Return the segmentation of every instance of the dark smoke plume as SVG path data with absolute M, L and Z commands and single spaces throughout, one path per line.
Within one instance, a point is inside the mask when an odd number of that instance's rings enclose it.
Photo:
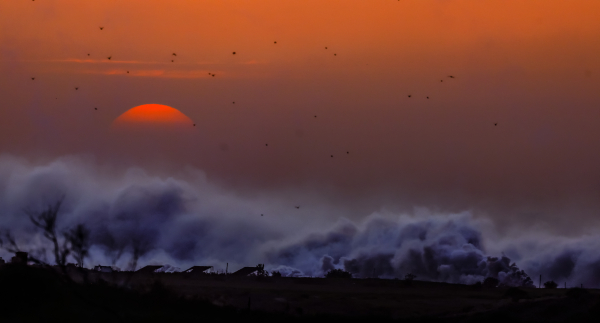
M 402 278 L 409 273 L 415 274 L 417 279 L 470 284 L 491 276 L 508 286 L 532 286 L 528 274 L 535 276 L 542 274 L 546 279 L 596 286 L 600 284 L 600 255 L 595 254 L 600 241 L 593 236 L 568 239 L 543 235 L 531 236 L 520 234 L 497 238 L 492 243 L 484 238 L 490 230 L 483 230 L 479 220 L 475 221 L 467 213 L 460 215 L 371 215 L 362 221 L 352 222 L 335 213 L 336 205 L 325 202 L 310 209 L 312 217 L 294 208 L 292 203 L 276 193 L 262 192 L 249 197 L 224 190 L 209 182 L 200 171 L 190 170 L 178 178 L 150 175 L 140 169 L 129 169 L 125 171 L 108 171 L 80 158 L 69 157 L 43 164 L 33 164 L 25 160 L 4 156 L 0 160 L 0 228 L 10 229 L 17 245 L 22 249 L 37 250 L 36 256 L 43 258 L 44 239 L 34 228 L 23 209 L 42 209 L 64 196 L 56 229 L 61 232 L 81 224 L 90 229 L 90 245 L 85 247 L 87 257 L 83 262 L 86 267 L 99 264 L 117 266 L 123 269 L 133 269 L 148 264 L 170 264 L 170 272 L 193 265 L 210 265 L 222 270 L 228 262 L 230 270 L 263 262 L 269 271 L 276 270 L 287 276 L 322 276 L 331 269 L 343 269 L 358 277 Z M 4 258 L 11 256 L 6 250 L 1 253 Z
M 371 219 L 362 230 L 352 223 L 344 223 L 334 230 L 325 234 L 312 235 L 303 241 L 287 247 L 274 253 L 271 257 L 272 262 L 278 262 L 293 267 L 303 268 L 308 274 L 320 276 L 332 269 L 339 268 L 349 271 L 356 277 L 400 278 L 409 273 L 417 274 L 420 279 L 445 282 L 470 284 L 482 280 L 486 277 L 498 278 L 501 283 L 510 286 L 532 286 L 531 279 L 505 256 L 499 258 L 487 256 L 482 247 L 480 233 L 463 220 L 450 220 L 442 221 L 436 220 L 420 221 L 406 224 L 383 219 Z

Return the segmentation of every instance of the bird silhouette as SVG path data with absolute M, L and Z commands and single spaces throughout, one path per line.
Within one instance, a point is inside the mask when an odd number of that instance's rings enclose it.
M 328 49 L 326 46 L 325 49 Z
M 209 75 L 211 75 L 210 71 L 208 74 Z
M 349 154 L 349 151 L 347 151 L 347 154 Z
M 337 56 L 336 52 L 335 54 L 334 52 L 334 56 Z
M 428 95 L 427 98 L 428 99 L 429 99 Z
M 177 54 L 175 53 L 171 54 L 174 56 L 177 56 Z
M 301 207 L 299 206 L 295 206 L 296 209 L 299 209 Z
M 174 62 L 174 60 L 171 60 L 171 62 Z
M 129 73 L 129 71 L 126 72 Z
M 194 128 L 196 125 L 197 124 L 193 124 Z
M 494 126 L 497 126 L 497 123 L 494 123 Z
M 447 76 L 450 78 L 456 78 L 452 75 Z
M 109 55 L 108 60 L 111 60 L 112 56 L 110 56 Z
M 30 78 L 33 80 L 35 80 L 35 77 Z
M 234 51 L 233 54 L 234 55 L 237 53 Z
M 277 41 L 274 41 L 274 44 L 277 44 Z
M 96 107 L 93 109 L 98 110 Z
M 333 155 L 330 156 L 333 158 Z
M 212 74 L 212 77 L 216 76 L 214 75 L 216 74 Z
M 233 101 L 233 104 L 235 104 L 235 101 Z
M 78 87 L 75 87 L 75 90 L 78 90 Z
M 89 52 L 87 55 L 88 56 L 90 56 Z
M 314 118 L 317 118 L 317 115 L 314 115 Z
M 104 27 L 99 27 L 101 31 L 102 30 L 103 30 Z
M 411 96 L 412 95 L 408 95 L 409 99 Z
M 263 214 L 260 215 L 263 216 Z
M 268 144 L 265 144 L 265 146 L 268 146 Z
M 440 82 L 443 82 L 443 80 L 440 80 Z

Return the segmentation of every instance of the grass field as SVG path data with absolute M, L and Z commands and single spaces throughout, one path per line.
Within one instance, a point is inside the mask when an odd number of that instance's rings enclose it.
M 168 289 L 179 295 L 206 300 L 218 306 L 231 306 L 235 308 L 304 315 L 367 316 L 375 316 L 395 319 L 424 318 L 468 318 L 510 308 L 517 312 L 530 308 L 542 308 L 569 300 L 566 293 L 575 289 L 541 289 L 531 288 L 518 290 L 506 288 L 484 288 L 465 285 L 418 281 L 408 284 L 402 280 L 372 279 L 337 279 L 315 278 L 260 277 L 231 277 L 194 275 L 182 273 L 166 274 L 132 275 L 131 282 L 139 286 L 150 286 L 152 282 L 159 281 Z M 600 298 L 600 290 L 586 290 L 586 299 Z M 120 279 L 116 276 L 107 275 L 103 279 Z M 576 288 L 574 296 L 579 297 Z M 571 314 L 567 308 L 565 314 Z M 551 311 L 553 318 L 557 315 Z
M 129 272 L 109 273 L 88 272 L 84 275 L 76 270 L 67 277 L 52 269 L 21 266 L 4 266 L 0 271 L 0 310 L 2 322 L 30 322 L 51 321 L 74 322 L 238 322 L 247 320 L 266 322 L 314 322 L 343 320 L 347 322 L 371 321 L 382 322 L 396 321 L 403 322 L 600 322 L 600 292 L 596 290 L 570 289 L 541 289 L 485 288 L 464 285 L 417 281 L 408 284 L 403 280 L 258 277 L 205 276 L 180 273 L 138 274 Z

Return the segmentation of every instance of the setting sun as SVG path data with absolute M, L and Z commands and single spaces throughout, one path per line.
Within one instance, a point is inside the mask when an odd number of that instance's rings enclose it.
M 193 125 L 193 121 L 188 117 L 178 110 L 169 106 L 158 104 L 144 104 L 130 109 L 115 119 L 112 125 L 113 127 L 117 127 L 137 125 L 149 125 L 172 126 L 186 126 L 188 127 Z

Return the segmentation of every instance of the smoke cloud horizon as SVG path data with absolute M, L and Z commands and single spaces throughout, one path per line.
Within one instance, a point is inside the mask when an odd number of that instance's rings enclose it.
M 278 270 L 285 276 L 322 276 L 331 269 L 345 269 L 358 278 L 401 278 L 410 272 L 423 280 L 471 284 L 491 276 L 510 286 L 533 285 L 528 275 L 534 278 L 541 274 L 543 279 L 595 287 L 600 286 L 600 257 L 595 251 L 600 245 L 600 240 L 593 234 L 566 237 L 553 235 L 542 228 L 536 231 L 511 229 L 499 233 L 492 218 L 474 215 L 468 210 L 458 213 L 436 213 L 421 207 L 410 213 L 387 212 L 385 204 L 358 220 L 345 216 L 347 210 L 318 192 L 304 192 L 290 188 L 277 191 L 257 191 L 250 194 L 241 194 L 209 181 L 202 171 L 188 167 L 175 177 L 153 175 L 140 168 L 117 169 L 97 165 L 91 160 L 78 156 L 67 156 L 43 163 L 35 163 L 13 156 L 0 156 L 0 228 L 11 230 L 22 250 L 37 250 L 46 244 L 41 234 L 35 230 L 24 210 L 39 210 L 65 196 L 59 217 L 59 232 L 83 223 L 91 230 L 90 257 L 84 262 L 88 268 L 98 264 L 128 268 L 134 251 L 140 254 L 138 268 L 150 264 L 169 264 L 169 271 L 176 271 L 196 265 L 208 265 L 223 270 L 227 262 L 231 270 L 264 262 L 268 271 Z M 6 250 L 1 250 L 0 257 L 11 257 Z M 48 261 L 51 257 L 43 253 L 36 254 Z M 298 200 L 310 201 L 296 208 Z

